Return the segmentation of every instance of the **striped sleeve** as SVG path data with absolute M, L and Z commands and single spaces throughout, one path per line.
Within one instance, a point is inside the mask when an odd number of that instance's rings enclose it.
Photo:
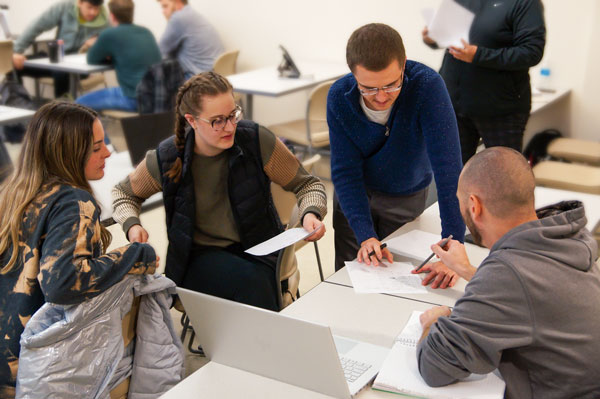
M 130 227 L 136 224 L 141 224 L 139 217 L 142 203 L 149 197 L 158 192 L 162 191 L 160 180 L 160 174 L 155 150 L 147 152 L 145 159 L 123 180 L 112 189 L 113 211 L 113 219 L 121 225 L 126 235 Z
M 267 129 L 261 126 L 259 129 L 259 138 L 262 158 L 265 172 L 271 181 L 281 186 L 284 190 L 292 192 L 296 195 L 299 211 L 302 219 L 306 213 L 314 213 L 322 220 L 325 216 L 327 212 L 327 201 L 325 188 L 322 182 L 316 177 L 310 174 L 305 170 L 297 159 L 281 141 L 271 132 Z

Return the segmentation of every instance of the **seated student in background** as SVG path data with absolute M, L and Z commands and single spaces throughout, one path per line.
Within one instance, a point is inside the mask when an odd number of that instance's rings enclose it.
M 490 248 L 490 254 L 477 269 L 470 265 L 463 245 L 452 240 L 444 250 L 435 244 L 432 248 L 445 264 L 469 281 L 462 299 L 458 300 L 452 312 L 446 307 L 433 308 L 422 315 L 423 335 L 417 351 L 420 374 L 429 385 L 440 386 L 452 383 L 473 373 L 488 373 L 498 368 L 506 382 L 506 397 L 522 399 L 535 398 L 600 398 L 600 270 L 595 262 L 598 255 L 597 244 L 586 227 L 585 211 L 580 201 L 566 201 L 535 211 L 534 206 L 534 176 L 525 158 L 515 150 L 503 147 L 493 147 L 476 154 L 465 166 L 461 174 L 457 193 L 464 219 L 475 240 Z
M 159 49 L 152 33 L 146 28 L 133 24 L 134 4 L 132 0 L 110 0 L 108 5 L 112 27 L 101 33 L 96 42 L 89 50 L 87 54 L 87 61 L 91 64 L 98 64 L 109 62 L 114 65 L 119 86 L 102 89 L 86 94 L 78 98 L 75 102 L 97 110 L 114 109 L 128 111 L 137 111 L 136 87 L 151 65 L 160 62 L 161 58 Z
M 128 177 L 113 189 L 113 218 L 121 224 L 130 241 L 146 242 L 149 234 L 141 225 L 139 218 L 141 203 L 156 192 L 162 191 L 165 207 L 169 244 L 166 262 L 166 276 L 182 287 L 267 309 L 278 310 L 275 276 L 276 253 L 269 256 L 258 257 L 247 254 L 243 251 L 274 236 L 283 230 L 272 201 L 270 190 L 271 181 L 296 194 L 303 227 L 310 231 L 320 228 L 309 240 L 319 240 L 323 235 L 325 229 L 321 221 L 326 213 L 326 194 L 323 184 L 315 177 L 308 174 L 287 147 L 268 130 L 251 121 L 243 120 L 241 108 L 234 103 L 232 85 L 223 77 L 213 72 L 203 72 L 189 79 L 179 90 L 176 100 L 176 117 L 175 136 L 164 140 L 155 151 L 149 151 L 146 157 Z
M 110 154 L 104 144 L 104 132 L 96 113 L 92 110 L 72 103 L 53 102 L 43 106 L 38 110 L 29 124 L 19 161 L 13 174 L 0 188 L 0 331 L 2 338 L 0 345 L 0 398 L 14 396 L 14 387 L 18 366 L 20 347 L 20 337 L 28 320 L 46 302 L 61 304 L 77 304 L 100 294 L 129 274 L 154 273 L 157 259 L 154 250 L 147 244 L 135 243 L 104 253 L 111 240 L 110 234 L 99 222 L 100 209 L 92 193 L 89 181 L 103 178 L 105 161 Z
M 224 51 L 224 47 L 216 30 L 203 16 L 198 13 L 189 5 L 187 0 L 158 0 L 161 6 L 164 15 L 168 21 L 167 26 L 159 42 L 159 47 L 164 58 L 176 58 L 179 62 L 187 79 L 198 73 L 212 70 L 216 58 Z
M 79 51 L 81 47 L 90 47 L 98 34 L 108 27 L 108 19 L 106 11 L 102 5 L 104 0 L 65 0 L 57 3 L 41 13 L 41 15 L 30 24 L 14 43 L 13 52 L 13 65 L 19 75 L 36 77 L 49 76 L 54 77 L 54 84 L 55 98 L 69 92 L 69 77 L 67 73 L 47 71 L 24 67 L 24 63 L 27 58 L 24 54 L 28 47 L 33 44 L 37 36 L 46 31 L 57 28 L 57 34 L 56 38 L 64 40 L 64 50 L 66 54 L 75 53 Z M 32 58 L 48 55 L 34 54 Z
M 393 28 L 384 24 L 373 23 L 361 27 L 353 32 L 347 43 L 346 56 L 351 73 L 336 81 L 329 92 L 327 102 L 327 119 L 330 131 L 331 153 L 331 174 L 335 189 L 333 219 L 335 234 L 335 269 L 340 270 L 346 261 L 356 258 L 361 262 L 377 265 L 383 257 L 392 262 L 392 256 L 388 249 L 380 250 L 381 240 L 421 214 L 425 207 L 429 185 L 435 175 L 443 237 L 451 235 L 462 242 L 465 229 L 455 194 L 461 166 L 460 147 L 455 115 L 444 83 L 440 76 L 430 68 L 418 62 L 407 60 L 402 38 Z M 432 288 L 452 286 L 456 280 L 456 274 L 439 264 L 424 281 L 433 281 Z

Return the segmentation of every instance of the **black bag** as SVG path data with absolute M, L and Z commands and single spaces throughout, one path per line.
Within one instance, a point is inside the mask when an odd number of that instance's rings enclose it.
M 547 129 L 534 135 L 527 145 L 523 153 L 525 157 L 528 161 L 531 167 L 535 166 L 539 161 L 544 160 L 547 156 L 547 150 L 548 146 L 553 140 L 557 138 L 562 137 L 562 135 L 558 130 L 552 129 Z
M 0 104 L 20 108 L 33 110 L 35 109 L 34 104 L 29 94 L 23 85 L 15 80 L 10 79 L 8 77 L 0 85 Z M 3 133 L 5 140 L 12 143 L 21 142 L 27 126 L 23 123 L 17 123 L 3 126 Z

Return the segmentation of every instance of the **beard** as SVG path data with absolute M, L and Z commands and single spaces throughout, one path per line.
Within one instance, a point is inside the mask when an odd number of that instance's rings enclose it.
M 469 213 L 465 212 L 466 213 L 462 216 L 468 229 L 472 236 L 474 243 L 479 246 L 482 246 L 482 240 L 480 231 L 477 229 Z

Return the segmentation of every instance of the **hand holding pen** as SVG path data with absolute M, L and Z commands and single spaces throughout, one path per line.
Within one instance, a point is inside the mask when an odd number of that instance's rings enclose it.
M 386 244 L 381 242 L 374 237 L 372 237 L 362 242 L 360 248 L 358 252 L 357 257 L 358 262 L 363 262 L 368 265 L 379 266 L 385 266 L 385 264 L 380 262 L 385 258 L 389 263 L 393 263 L 393 257 L 390 251 L 386 248 Z
M 454 286 L 459 277 L 456 272 L 452 270 L 442 262 L 428 263 L 436 254 L 434 251 L 428 258 L 412 271 L 413 274 L 422 273 L 427 273 L 422 282 L 422 285 L 427 285 L 431 284 L 431 289 L 442 288 L 442 289 Z M 432 247 L 442 248 L 451 243 L 452 235 L 436 244 L 432 245 Z

